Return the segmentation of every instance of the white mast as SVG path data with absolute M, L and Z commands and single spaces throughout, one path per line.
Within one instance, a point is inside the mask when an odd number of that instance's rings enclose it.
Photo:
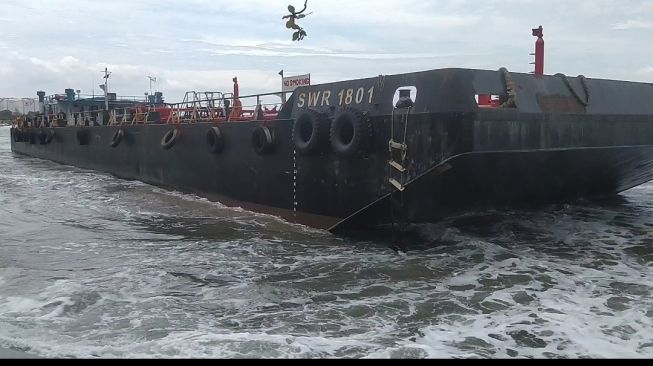
M 111 73 L 109 72 L 107 67 L 106 66 L 104 71 L 103 71 L 105 75 L 104 76 L 105 81 L 104 86 L 105 104 L 105 109 L 107 110 L 109 109 L 108 104 L 108 80 Z
M 150 82 L 149 84 L 150 88 L 150 92 L 149 95 L 152 95 L 152 83 L 157 81 L 157 78 L 153 76 L 147 76 L 147 78 L 148 78 Z

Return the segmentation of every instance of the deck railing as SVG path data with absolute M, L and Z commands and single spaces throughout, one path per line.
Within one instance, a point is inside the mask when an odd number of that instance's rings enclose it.
M 108 110 L 103 109 L 73 112 L 69 116 L 62 112 L 43 114 L 18 123 L 32 127 L 54 127 L 68 125 L 80 126 L 109 125 L 132 125 L 144 123 L 159 123 L 172 124 L 206 122 L 230 122 L 259 120 L 264 121 L 276 119 L 283 105 L 281 102 L 273 103 L 263 103 L 262 100 L 267 97 L 284 95 L 291 92 L 255 94 L 237 97 L 231 93 L 211 92 L 196 92 L 192 91 L 186 93 L 183 101 L 179 103 L 165 103 L 156 105 L 135 101 L 133 106 L 125 107 L 119 107 Z

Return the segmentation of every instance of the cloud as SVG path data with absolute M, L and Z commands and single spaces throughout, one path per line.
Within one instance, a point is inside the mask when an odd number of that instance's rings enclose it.
M 653 22 L 648 21 L 636 20 L 631 20 L 633 19 L 618 23 L 613 26 L 613 29 L 618 30 L 644 29 L 649 29 L 653 28 Z
M 56 73 L 71 72 L 76 72 L 81 69 L 85 69 L 90 70 L 90 67 L 81 63 L 77 58 L 70 56 L 66 56 L 58 60 L 45 60 L 35 57 L 31 57 L 27 58 L 16 54 L 16 59 L 26 59 L 34 65 L 45 69 L 51 72 Z
M 653 28 L 653 0 L 551 0 L 545 4 L 535 0 L 462 0 L 436 1 L 408 0 L 309 0 L 310 15 L 298 22 L 309 34 L 303 42 L 293 42 L 281 19 L 288 4 L 303 5 L 302 0 L 278 1 L 189 0 L 185 2 L 171 0 L 146 1 L 120 0 L 69 0 L 62 2 L 35 0 L 4 0 L 0 26 L 0 96 L 32 96 L 39 88 L 53 94 L 69 87 L 89 92 L 101 82 L 101 71 L 106 65 L 112 73 L 109 86 L 121 94 L 143 95 L 149 88 L 148 75 L 158 76 L 156 86 L 163 91 L 168 101 L 181 99 L 185 90 L 232 90 L 231 78 L 238 75 L 243 93 L 272 92 L 279 88 L 278 71 L 282 68 L 289 74 L 311 73 L 314 81 L 325 82 L 448 67 L 462 67 L 496 69 L 504 65 L 514 72 L 530 72 L 534 39 L 530 33 L 531 28 L 543 24 L 547 51 L 545 72 L 588 75 L 599 78 L 651 79 L 650 72 L 640 62 L 653 59 L 653 48 L 641 46 L 651 42 L 649 32 L 624 31 Z
M 653 66 L 648 66 L 637 71 L 637 75 L 639 75 L 653 81 Z
M 121 95 L 142 95 L 149 87 L 148 75 L 156 75 L 158 82 L 154 85 L 179 102 L 186 91 L 231 91 L 233 87 L 232 78 L 237 75 L 242 82 L 241 91 L 248 94 L 268 92 L 278 89 L 279 77 L 274 73 L 255 69 L 187 70 L 154 67 L 134 64 L 95 63 L 82 60 L 72 56 L 67 56 L 57 59 L 46 59 L 25 56 L 14 51 L 0 59 L 0 75 L 3 81 L 0 85 L 0 95 L 12 96 L 21 95 L 34 95 L 37 90 L 44 89 L 50 94 L 63 92 L 64 88 L 82 89 L 82 94 L 100 93 L 99 84 L 103 82 L 101 72 L 106 66 L 111 73 L 109 81 L 110 89 Z
M 215 91 L 230 92 L 233 88 L 232 78 L 237 75 L 242 94 L 250 94 L 276 90 L 280 82 L 279 76 L 275 74 L 253 69 L 248 70 L 195 70 L 191 71 L 167 70 L 161 70 L 161 76 L 164 86 L 170 90 L 181 92 L 192 90 L 199 91 Z

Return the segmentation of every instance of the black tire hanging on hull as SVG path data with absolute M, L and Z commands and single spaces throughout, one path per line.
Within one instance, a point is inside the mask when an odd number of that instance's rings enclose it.
M 167 150 L 173 147 L 178 139 L 180 135 L 180 132 L 178 128 L 174 128 L 172 129 L 167 131 L 162 138 L 161 143 L 161 147 L 165 150 Z
M 310 155 L 318 153 L 328 143 L 329 129 L 329 122 L 325 115 L 313 110 L 307 110 L 298 116 L 293 125 L 292 133 L 293 143 L 298 153 L 305 155 Z
M 22 137 L 19 130 L 15 128 L 13 128 L 9 131 L 11 131 L 11 136 L 13 141 L 16 142 L 20 142 L 22 139 Z
M 214 126 L 208 130 L 206 134 L 206 138 L 207 148 L 210 153 L 217 154 L 221 153 L 224 149 L 224 137 L 221 130 L 218 126 Z
M 55 134 L 54 130 L 50 129 L 43 129 L 39 135 L 40 142 L 42 145 L 46 145 L 50 143 L 51 143 L 54 138 Z
M 82 128 L 77 131 L 76 136 L 79 145 L 88 145 L 90 142 L 91 138 L 91 134 L 89 130 L 87 129 Z
M 269 154 L 273 152 L 275 148 L 276 142 L 274 131 L 267 126 L 261 125 L 256 128 L 252 134 L 252 144 L 255 151 L 258 155 L 265 155 Z
M 363 114 L 359 111 L 354 109 L 348 108 L 337 114 L 331 125 L 330 134 L 330 142 L 332 149 L 337 155 L 345 158 L 354 156 L 363 150 L 368 142 L 370 135 L 370 129 Z
M 125 133 L 123 129 L 118 129 L 114 134 L 112 138 L 112 142 L 111 142 L 110 146 L 114 148 L 118 146 L 120 144 L 124 137 Z

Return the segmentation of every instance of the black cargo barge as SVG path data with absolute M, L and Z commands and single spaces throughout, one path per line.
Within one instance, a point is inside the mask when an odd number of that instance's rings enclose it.
M 444 69 L 301 87 L 292 94 L 273 120 L 259 115 L 247 121 L 210 122 L 210 116 L 187 124 L 173 119 L 135 123 L 112 122 L 108 125 L 51 127 L 24 124 L 12 128 L 12 151 L 19 153 L 195 194 L 230 205 L 281 216 L 287 220 L 330 230 L 379 224 L 400 220 L 408 222 L 428 222 L 471 210 L 564 201 L 615 194 L 653 179 L 653 84 L 560 76 L 539 76 L 501 71 Z

